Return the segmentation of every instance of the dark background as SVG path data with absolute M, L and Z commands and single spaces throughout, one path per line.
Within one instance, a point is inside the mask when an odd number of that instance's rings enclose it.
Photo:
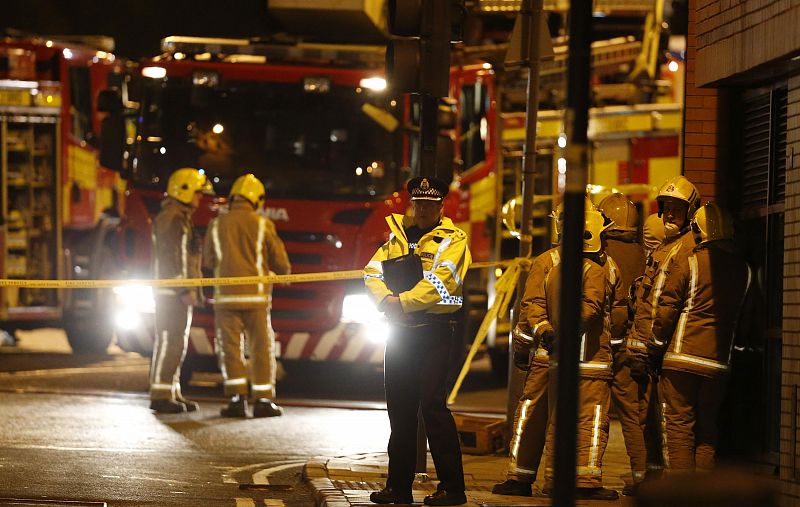
M 280 26 L 267 14 L 267 0 L 238 0 L 218 1 L 196 0 L 2 0 L 3 8 L 0 17 L 0 30 L 12 29 L 44 35 L 102 35 L 114 37 L 116 44 L 115 54 L 131 58 L 139 58 L 159 54 L 159 39 L 171 35 L 183 35 L 217 37 L 253 37 L 265 35 Z

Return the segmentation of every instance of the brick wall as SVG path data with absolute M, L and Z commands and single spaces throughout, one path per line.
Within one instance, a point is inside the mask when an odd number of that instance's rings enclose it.
M 696 0 L 697 55 L 704 62 L 697 70 L 697 84 L 704 85 L 747 71 L 767 62 L 782 59 L 796 52 L 800 45 L 800 31 L 796 27 L 800 26 L 800 3 L 796 0 Z
M 800 485 L 796 482 L 795 473 L 800 477 L 800 456 L 791 454 L 797 447 L 793 441 L 792 417 L 797 415 L 792 403 L 794 390 L 800 385 L 800 77 L 789 79 L 787 145 L 787 152 L 794 156 L 787 158 L 784 242 L 784 272 L 782 373 L 781 404 L 781 441 L 780 476 L 784 481 L 783 505 L 800 505 Z
M 719 164 L 718 160 L 720 139 L 718 126 L 719 104 L 719 92 L 712 88 L 698 88 L 696 81 L 697 61 L 696 12 L 694 4 L 702 3 L 703 0 L 689 0 L 689 19 L 686 58 L 685 104 L 684 117 L 684 158 L 683 163 L 684 175 L 697 186 L 703 201 L 717 199 L 717 176 Z

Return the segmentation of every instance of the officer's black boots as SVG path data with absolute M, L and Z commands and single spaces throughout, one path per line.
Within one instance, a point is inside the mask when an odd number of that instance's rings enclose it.
M 230 417 L 243 418 L 247 417 L 247 402 L 245 398 L 239 395 L 236 395 L 232 397 L 230 402 L 227 407 L 222 408 L 220 411 L 221 416 L 226 417 Z
M 392 488 L 387 486 L 387 487 L 380 491 L 370 493 L 370 499 L 373 503 L 380 504 L 409 504 L 413 503 L 413 497 L 411 492 L 401 492 L 397 491 Z
M 282 416 L 283 412 L 282 408 L 275 404 L 269 399 L 261 398 L 255 401 L 253 411 L 253 418 Z
M 509 479 L 501 483 L 495 484 L 492 489 L 493 494 L 517 496 L 532 496 L 532 484 L 512 479 Z
M 466 496 L 463 491 L 455 492 L 449 492 L 443 489 L 439 489 L 434 493 L 425 497 L 424 502 L 425 505 L 438 506 L 446 506 L 461 505 L 467 502 Z
M 172 414 L 185 412 L 187 410 L 184 404 L 174 400 L 168 399 L 159 399 L 155 400 L 151 400 L 150 409 L 158 413 Z

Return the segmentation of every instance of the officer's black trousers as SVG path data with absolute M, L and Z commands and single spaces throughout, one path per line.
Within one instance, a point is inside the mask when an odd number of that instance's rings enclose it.
M 386 347 L 385 358 L 385 389 L 391 432 L 388 448 L 389 466 L 387 485 L 400 492 L 411 491 L 415 472 L 417 423 L 418 408 L 421 407 L 430 450 L 440 483 L 438 488 L 453 492 L 463 492 L 465 488 L 460 446 L 455 422 L 446 404 L 446 383 L 453 330 L 451 324 L 445 321 L 426 324 L 414 327 L 394 326 Z

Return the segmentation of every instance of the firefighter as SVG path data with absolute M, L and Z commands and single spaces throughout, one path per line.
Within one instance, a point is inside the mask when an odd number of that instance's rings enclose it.
M 752 270 L 733 246 L 733 226 L 730 218 L 717 204 L 709 203 L 698 210 L 691 223 L 694 240 L 697 244 L 689 256 L 677 258 L 673 263 L 670 274 L 659 294 L 652 330 L 652 339 L 648 341 L 648 353 L 663 363 L 660 390 L 664 411 L 666 446 L 665 464 L 670 472 L 708 471 L 714 467 L 717 436 L 717 417 L 726 387 L 735 332 L 752 279 Z
M 544 447 L 548 420 L 548 383 L 549 361 L 548 353 L 540 344 L 541 323 L 546 320 L 546 308 L 544 282 L 550 270 L 560 262 L 559 244 L 563 217 L 563 203 L 553 212 L 552 248 L 537 256 L 533 261 L 526 282 L 524 294 L 520 306 L 519 321 L 512 333 L 515 366 L 528 372 L 523 385 L 523 391 L 517 406 L 512 427 L 512 438 L 509 448 L 509 458 L 506 480 L 493 486 L 492 493 L 502 495 L 533 496 L 532 486 L 535 482 Z M 594 209 L 594 204 L 586 197 L 585 208 L 589 210 Z
M 626 364 L 627 355 L 623 341 L 628 327 L 624 325 L 612 332 L 612 343 L 614 367 L 614 376 L 611 386 L 612 401 L 619 418 L 631 469 L 631 483 L 627 483 L 622 492 L 627 495 L 635 493 L 636 485 L 644 480 L 646 469 L 646 452 L 640 406 L 643 400 L 640 394 L 639 385 L 631 376 L 630 369 Z M 621 193 L 614 193 L 603 199 L 597 207 L 600 211 L 614 221 L 614 225 L 606 232 L 607 244 L 605 251 L 609 258 L 609 262 L 616 262 L 622 282 L 622 296 L 626 309 L 629 290 L 633 285 L 635 280 L 644 273 L 645 261 L 644 249 L 638 241 L 639 213 L 633 203 Z M 627 314 L 625 320 L 627 325 Z
M 647 457 L 646 479 L 657 478 L 663 469 L 663 451 L 660 436 L 661 411 L 657 398 L 657 384 L 660 367 L 655 356 L 647 356 L 646 343 L 652 333 L 652 322 L 657 309 L 656 304 L 670 272 L 670 265 L 676 259 L 688 257 L 695 245 L 690 229 L 690 222 L 699 207 L 700 197 L 694 185 L 682 175 L 667 180 L 661 187 L 657 196 L 658 214 L 664 227 L 664 240 L 654 248 L 646 260 L 645 272 L 636 286 L 632 301 L 632 323 L 626 339 L 627 358 L 626 363 L 634 380 L 638 383 L 642 398 L 640 418 L 645 421 L 644 428 Z M 657 237 L 658 227 L 653 227 L 653 235 Z M 649 236 L 648 229 L 645 229 L 645 238 Z
M 365 284 L 380 310 L 386 314 L 392 324 L 392 331 L 386 345 L 384 370 L 387 407 L 391 430 L 388 446 L 389 466 L 386 487 L 370 495 L 371 501 L 378 504 L 411 503 L 415 467 L 418 409 L 421 409 L 430 449 L 440 482 L 437 491 L 425 498 L 425 505 L 460 505 L 466 502 L 462 460 L 458 434 L 454 420 L 446 404 L 446 380 L 455 324 L 454 315 L 462 306 L 462 283 L 471 262 L 467 235 L 443 215 L 443 200 L 448 191 L 447 183 L 435 178 L 415 177 L 408 182 L 407 189 L 411 196 L 413 218 L 396 214 L 386 217 L 390 232 L 389 240 L 380 247 L 364 269 Z M 422 266 L 422 275 L 410 290 L 395 293 L 388 287 L 382 262 L 402 256 L 409 253 L 419 256 Z
M 578 421 L 577 426 L 577 457 L 576 500 L 617 500 L 618 492 L 602 487 L 602 460 L 607 443 L 609 430 L 610 384 L 612 377 L 611 327 L 620 324 L 611 320 L 620 318 L 620 312 L 614 310 L 616 297 L 621 291 L 621 280 L 619 276 L 609 277 L 610 270 L 604 265 L 608 262 L 604 254 L 605 241 L 604 234 L 613 225 L 612 221 L 596 210 L 586 210 L 585 217 L 583 249 L 581 321 L 581 342 Z M 553 479 L 554 437 L 558 429 L 554 423 L 557 388 L 556 384 L 558 359 L 555 354 L 559 332 L 559 304 L 562 263 L 550 270 L 545 282 L 545 293 L 547 320 L 540 322 L 542 346 L 550 352 L 551 363 L 549 389 L 550 419 L 547 436 L 547 454 L 546 483 L 551 484 Z M 624 314 L 621 318 L 624 326 Z
M 212 187 L 206 176 L 195 168 L 182 168 L 175 171 L 170 177 L 167 184 L 167 197 L 161 202 L 161 210 L 153 222 L 152 236 L 154 255 L 153 275 L 159 279 L 195 278 L 200 276 L 200 252 L 198 241 L 193 232 L 192 215 L 199 206 L 203 192 L 212 192 Z M 161 288 L 156 290 L 155 337 L 150 376 L 150 409 L 160 413 L 175 413 L 198 410 L 198 404 L 183 398 L 180 389 L 180 368 L 186 353 L 193 307 L 198 301 L 198 290 L 189 288 Z
M 252 417 L 270 417 L 282 415 L 282 409 L 274 403 L 276 376 L 275 337 L 270 318 L 271 296 L 271 284 L 216 286 L 214 299 L 216 346 L 220 367 L 223 374 L 225 395 L 231 397 L 228 405 L 220 410 L 223 417 L 247 417 L 248 382 L 251 397 L 254 401 Z M 216 277 L 263 276 L 271 273 L 287 274 L 291 271 L 288 255 L 272 221 L 258 213 L 265 201 L 265 186 L 253 174 L 246 174 L 236 179 L 231 189 L 228 212 L 217 217 L 209 224 L 205 242 L 206 266 L 214 269 Z M 244 339 L 249 351 L 249 365 L 244 362 Z

